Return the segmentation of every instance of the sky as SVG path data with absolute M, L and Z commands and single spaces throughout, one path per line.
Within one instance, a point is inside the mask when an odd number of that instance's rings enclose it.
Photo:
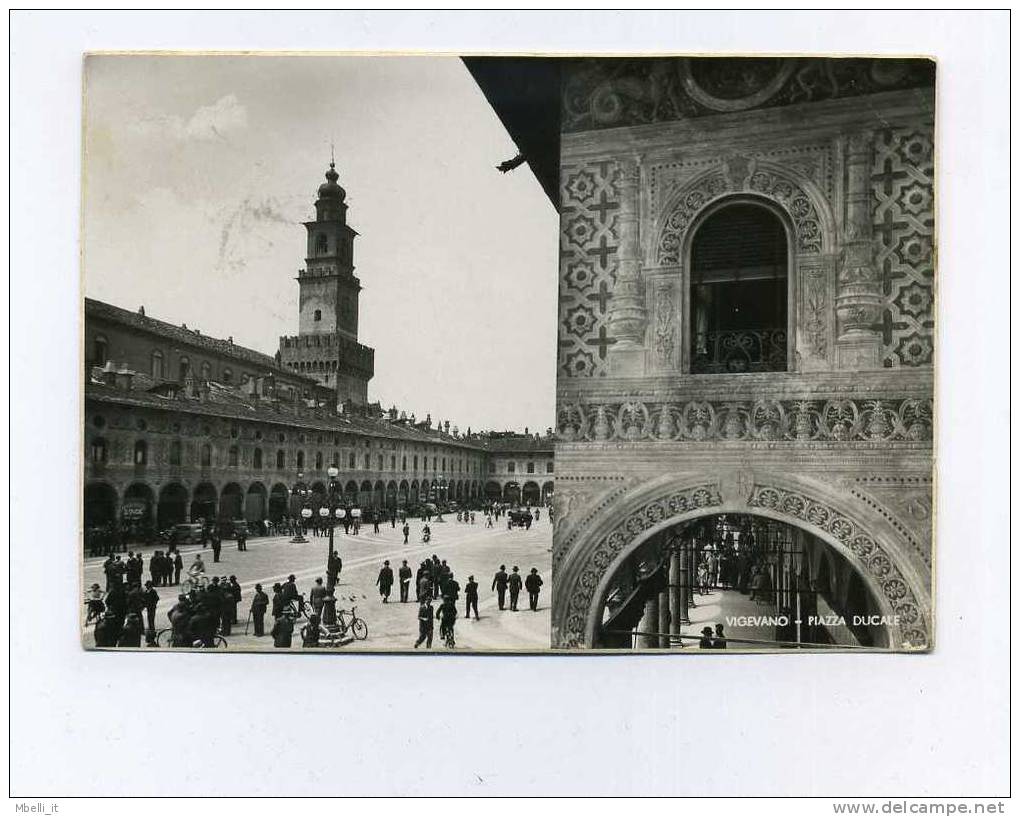
M 459 59 L 450 57 L 90 56 L 85 65 L 85 162 L 83 226 L 84 295 L 178 324 L 273 354 L 282 335 L 298 333 L 298 270 L 304 266 L 307 221 L 334 147 L 340 183 L 347 191 L 348 223 L 360 234 L 355 243 L 355 273 L 361 281 L 359 340 L 377 350 L 369 399 L 465 428 L 543 431 L 554 424 L 558 215 L 526 164 L 504 175 L 494 165 L 517 154 L 516 147 Z

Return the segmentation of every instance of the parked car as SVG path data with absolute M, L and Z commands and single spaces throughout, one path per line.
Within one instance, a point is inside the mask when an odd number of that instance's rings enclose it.
M 172 536 L 172 540 L 175 545 L 181 545 L 196 544 L 201 542 L 203 538 L 203 525 L 200 523 L 182 523 L 176 525 L 173 529 Z

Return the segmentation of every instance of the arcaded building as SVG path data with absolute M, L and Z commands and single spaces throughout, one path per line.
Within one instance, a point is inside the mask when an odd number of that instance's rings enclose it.
M 728 646 L 801 645 L 920 649 L 932 646 L 932 456 L 935 332 L 934 65 L 921 59 L 619 59 L 536 60 L 518 71 L 520 60 L 465 61 L 561 213 L 553 646 L 565 648 L 697 647 L 697 632 L 750 609 L 787 623 L 750 630 Z M 554 156 L 552 134 L 537 121 L 558 123 L 559 150 Z M 708 593 L 700 595 L 705 562 L 709 565 Z
M 346 224 L 345 194 L 332 163 L 315 201 L 316 219 L 307 223 L 306 267 L 296 276 L 300 290 L 298 333 L 281 338 L 279 352 L 270 356 L 186 326 L 175 326 L 139 310 L 135 311 L 86 298 L 84 329 L 83 523 L 87 530 L 118 528 L 127 540 L 141 540 L 178 522 L 245 519 L 255 523 L 296 514 L 304 504 L 316 509 L 332 502 L 349 507 L 399 509 L 427 501 L 481 502 L 485 499 L 547 501 L 552 497 L 552 435 L 466 432 L 428 416 L 423 419 L 367 401 L 367 385 L 374 372 L 374 350 L 358 342 L 359 280 L 353 275 L 353 229 Z M 328 468 L 337 467 L 340 492 L 330 500 Z

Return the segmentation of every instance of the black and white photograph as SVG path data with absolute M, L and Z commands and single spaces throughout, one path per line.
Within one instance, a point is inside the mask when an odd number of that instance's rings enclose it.
M 556 211 L 528 166 L 515 173 L 517 150 L 464 62 L 456 57 L 90 55 L 85 62 L 83 281 L 84 292 L 83 643 L 88 648 L 534 651 L 548 649 L 552 593 L 553 401 Z
M 933 379 L 936 365 L 935 64 L 922 58 L 708 58 L 586 59 L 567 63 L 561 79 L 560 242 L 557 384 L 557 467 L 552 644 L 555 648 L 730 650 L 844 649 L 927 650 L 934 645 L 932 575 Z
M 498 817 L 555 800 L 679 798 L 701 815 L 1008 814 L 1011 773 L 1011 464 L 1011 12 L 1003 11 L 847 10 L 97 10 L 12 10 L 9 16 L 8 536 L 9 796 L 13 813 L 49 816 L 352 811 L 396 808 Z M 547 810 L 588 812 L 594 804 L 551 802 Z

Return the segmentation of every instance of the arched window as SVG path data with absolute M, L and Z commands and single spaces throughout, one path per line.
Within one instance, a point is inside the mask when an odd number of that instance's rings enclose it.
M 137 440 L 134 446 L 134 453 L 133 460 L 135 465 L 139 466 L 143 466 L 147 464 L 147 443 L 142 440 Z
M 173 466 L 177 466 L 181 465 L 181 442 L 178 440 L 174 440 L 170 442 L 169 453 L 169 464 Z
M 253 468 L 257 470 L 262 470 L 262 463 L 263 453 L 260 448 L 255 448 L 253 452 Z
M 201 366 L 201 377 L 203 380 L 207 380 L 211 379 L 211 366 L 208 361 L 204 361 Z
M 529 475 L 535 473 L 535 464 L 533 461 L 529 461 L 526 466 L 526 471 Z
M 91 444 L 91 458 L 93 463 L 102 464 L 107 462 L 107 444 L 104 438 L 99 437 L 93 440 Z
M 211 454 L 212 450 L 210 444 L 206 443 L 201 446 L 200 461 L 200 465 L 203 467 L 211 467 Z
M 369 471 L 370 467 L 370 456 L 367 452 L 364 456 L 364 469 Z
M 318 322 L 321 321 L 322 315 L 322 314 L 321 310 L 317 309 L 314 312 L 314 321 Z
M 381 454 L 377 456 L 377 470 L 382 471 L 384 467 L 384 458 Z
M 109 358 L 108 354 L 109 346 L 107 338 L 103 335 L 98 335 L 94 338 L 93 345 L 93 349 L 94 365 L 101 366 L 105 365 Z
M 407 459 L 406 455 L 402 455 L 402 463 L 401 470 L 406 472 L 407 468 Z
M 164 354 L 159 350 L 152 351 L 151 360 L 151 375 L 154 380 L 158 380 L 164 378 Z
M 414 454 L 413 459 L 413 469 L 416 473 L 418 469 L 418 456 Z
M 554 472 L 554 462 L 551 460 L 546 462 L 546 474 L 550 474 Z
M 328 239 L 326 235 L 322 233 L 319 233 L 316 238 L 315 250 L 317 255 L 325 255 L 328 251 Z
M 491 474 L 495 474 L 496 472 L 496 463 L 494 462 L 490 462 L 489 465 L 489 473 Z
M 283 470 L 285 467 L 285 452 L 282 450 L 278 450 L 276 456 L 276 466 L 277 470 Z
M 230 384 L 232 381 L 232 370 L 229 368 L 225 368 L 222 373 L 222 379 L 225 384 Z
M 321 451 L 316 452 L 315 465 L 315 470 L 321 471 L 323 467 L 323 455 Z
M 186 378 L 190 369 L 190 363 L 188 357 L 182 356 L 179 361 L 179 368 L 178 381 L 183 382 Z
M 515 469 L 516 463 L 513 461 L 509 461 L 507 464 L 507 472 L 512 474 L 515 473 Z
M 395 455 L 391 455 L 390 460 L 390 470 L 396 470 L 396 459 Z
M 744 203 L 728 205 L 709 216 L 695 233 L 691 246 L 689 345 L 690 369 L 692 373 L 719 373 L 781 371 L 787 370 L 787 299 L 788 253 L 786 232 L 780 219 L 765 207 Z
M 239 451 L 238 446 L 235 445 L 230 447 L 228 455 L 228 465 L 233 467 L 237 467 L 239 463 Z
M 304 468 L 305 460 L 304 451 L 298 451 L 296 457 L 296 466 L 298 470 L 302 470 Z

